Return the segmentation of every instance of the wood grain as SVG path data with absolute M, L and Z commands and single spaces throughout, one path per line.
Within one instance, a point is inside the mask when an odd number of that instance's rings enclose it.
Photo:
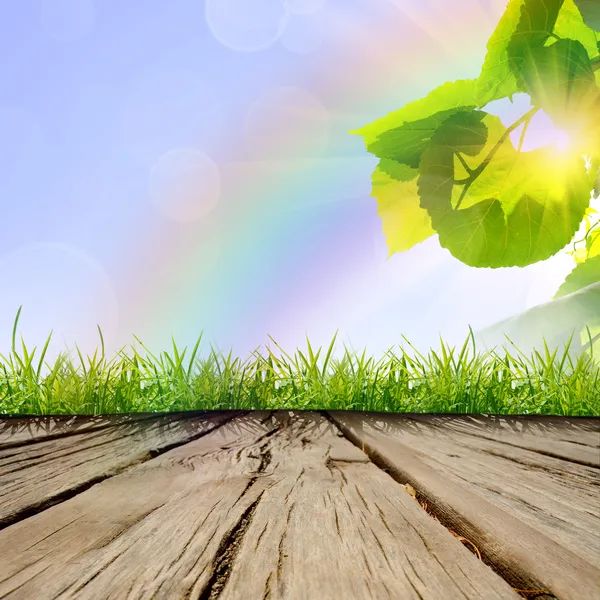
M 596 597 L 600 592 L 600 570 L 593 564 L 598 543 L 596 537 L 600 532 L 597 508 L 598 471 L 569 461 L 553 459 L 536 451 L 527 452 L 514 446 L 454 432 L 451 426 L 428 425 L 426 416 L 419 421 L 398 416 L 372 415 L 332 412 L 331 416 L 354 443 L 364 447 L 373 459 L 392 473 L 395 478 L 414 487 L 420 499 L 426 501 L 434 514 L 445 524 L 475 543 L 490 563 L 494 564 L 506 579 L 521 588 L 549 589 L 564 600 Z M 576 550 L 578 533 L 583 535 L 584 543 Z
M 47 440 L 39 440 L 35 443 L 0 448 L 0 527 L 4 527 L 25 517 L 63 500 L 106 478 L 118 473 L 128 467 L 168 448 L 194 439 L 217 427 L 236 413 L 217 413 L 209 415 L 202 414 L 197 416 L 166 415 L 157 418 L 134 421 L 108 427 L 83 431 Z
M 585 559 L 593 566 L 598 566 L 600 555 L 600 470 L 486 439 L 458 432 L 453 427 L 440 425 L 437 418 L 432 418 L 430 423 L 422 419 L 416 421 L 398 416 L 384 417 L 382 421 L 373 416 L 365 416 L 366 423 L 385 428 L 383 423 L 393 425 L 394 429 L 391 435 L 400 442 L 413 448 L 423 462 L 431 467 L 442 471 L 444 475 L 469 490 L 474 492 L 558 542 L 564 547 Z
M 439 425 L 446 431 L 456 431 L 471 435 L 481 439 L 492 439 L 519 448 L 593 467 L 600 468 L 600 419 L 560 419 L 545 417 L 530 419 L 500 416 L 490 418 L 470 416 L 466 417 L 451 415 L 444 416 L 412 415 L 410 418 L 420 420 L 431 425 Z
M 58 438 L 110 427 L 117 425 L 125 425 L 142 420 L 162 418 L 165 414 L 149 413 L 133 413 L 125 415 L 103 415 L 95 416 L 73 415 L 38 416 L 0 416 L 0 449 L 25 445 L 39 441 Z
M 469 599 L 511 599 L 519 597 L 506 582 L 468 551 L 447 529 L 429 516 L 403 487 L 369 461 L 367 456 L 342 436 L 337 428 L 317 413 L 279 413 L 268 415 L 258 413 L 237 417 L 208 434 L 109 478 L 68 500 L 0 531 L 0 597 L 13 599 L 78 598 L 194 598 L 200 600 L 244 598 L 327 599 L 405 598 L 410 600 Z

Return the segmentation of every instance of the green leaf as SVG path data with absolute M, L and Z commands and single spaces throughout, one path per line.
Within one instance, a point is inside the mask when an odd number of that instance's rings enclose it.
M 520 67 L 529 47 L 542 46 L 550 36 L 556 22 L 563 0 L 510 0 L 504 13 L 488 42 L 486 56 L 477 85 L 477 106 L 483 106 L 492 101 L 511 96 L 518 92 L 523 91 L 520 80 Z
M 579 9 L 586 25 L 592 29 L 600 32 L 600 3 L 596 0 L 574 0 Z
M 600 256 L 600 229 L 594 229 L 588 236 L 586 240 L 586 251 L 588 259 Z
M 576 292 L 591 285 L 600 283 L 600 256 L 595 256 L 580 264 L 569 274 L 553 298 L 559 298 Z M 600 303 L 598 306 L 598 313 L 600 316 Z
M 544 46 L 552 34 L 560 11 L 565 0 L 523 0 L 520 18 L 507 47 L 508 64 L 521 89 L 522 84 L 521 73 L 524 63 L 528 58 L 533 49 Z
M 378 214 L 381 218 L 389 256 L 397 252 L 405 251 L 426 239 L 435 233 L 431 226 L 431 220 L 427 211 L 420 207 L 417 185 L 417 170 L 412 170 L 413 175 L 410 180 L 396 180 L 383 170 L 380 165 L 372 175 L 372 195 L 377 199 L 378 209 Z
M 598 101 L 599 95 L 591 62 L 585 47 L 578 41 L 562 39 L 549 46 L 531 48 L 522 65 L 522 75 L 526 90 L 531 96 L 533 105 L 541 106 L 559 127 L 568 127 L 575 131 L 590 125 L 594 118 L 593 107 Z
M 441 123 L 451 115 L 465 108 L 461 107 L 441 111 L 423 119 L 408 122 L 400 126 L 388 130 L 380 134 L 375 141 L 367 145 L 368 151 L 382 159 L 387 159 L 404 164 L 414 169 L 419 167 L 421 156 L 429 140 Z
M 583 44 L 591 58 L 597 57 L 599 53 L 598 43 L 600 38 L 597 32 L 592 29 L 584 22 L 581 12 L 577 7 L 574 0 L 565 0 L 556 22 L 553 33 L 560 38 L 566 38 L 578 41 Z M 598 0 L 589 0 L 595 4 Z M 596 4 L 600 7 L 600 1 Z
M 483 106 L 489 102 L 510 96 L 519 91 L 517 81 L 510 68 L 508 60 L 508 46 L 512 36 L 515 32 L 521 16 L 521 10 L 524 0 L 510 0 L 505 11 L 487 45 L 487 51 L 481 73 L 477 81 L 477 94 L 478 106 Z
M 378 166 L 380 171 L 387 174 L 388 176 L 397 181 L 411 181 L 416 178 L 418 173 L 416 169 L 410 167 L 405 164 L 400 163 L 390 159 L 381 159 Z
M 360 129 L 349 132 L 363 136 L 367 147 L 376 141 L 381 134 L 391 129 L 401 127 L 410 122 L 428 118 L 440 112 L 476 106 L 476 80 L 460 80 L 453 82 L 448 82 L 434 90 L 424 98 L 411 102 L 404 107 L 387 115 Z
M 452 115 L 436 132 L 422 157 L 418 187 L 422 207 L 429 212 L 434 230 L 438 232 L 441 245 L 466 264 L 477 267 L 496 267 L 524 266 L 549 258 L 569 243 L 578 229 L 590 200 L 591 181 L 582 156 L 557 153 L 550 147 L 524 153 L 516 151 L 506 130 L 498 118 L 481 111 Z M 456 181 L 456 157 L 460 151 L 480 149 L 471 182 L 460 185 Z M 486 144 L 481 144 L 483 126 Z

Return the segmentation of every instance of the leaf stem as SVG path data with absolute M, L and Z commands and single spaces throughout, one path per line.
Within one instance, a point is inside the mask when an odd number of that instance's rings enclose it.
M 585 242 L 587 243 L 587 240 L 590 235 L 600 224 L 600 220 L 598 220 L 592 225 L 588 229 L 583 237 L 583 238 L 576 240 L 573 242 L 573 247 L 575 251 L 576 249 L 576 245 Z
M 460 197 L 455 207 L 455 210 L 459 208 L 466 195 L 469 188 L 490 163 L 500 148 L 506 141 L 509 137 L 511 133 L 524 123 L 528 123 L 534 115 L 538 112 L 539 108 L 538 107 L 534 107 L 509 127 L 506 130 L 479 166 L 475 169 L 471 171 L 471 175 L 466 181 Z
M 462 153 L 456 153 L 456 155 L 464 168 L 470 176 L 471 175 L 473 171 L 466 162 L 465 158 L 460 154 Z
M 526 134 L 529 126 L 531 122 L 531 118 L 529 118 L 524 124 L 523 129 L 521 133 L 517 150 L 519 152 L 521 152 L 525 137 Z

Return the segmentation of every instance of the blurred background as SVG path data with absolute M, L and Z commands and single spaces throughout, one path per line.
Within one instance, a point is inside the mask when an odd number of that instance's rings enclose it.
M 180 346 L 190 345 L 203 330 L 205 351 L 210 343 L 244 358 L 271 336 L 288 352 L 304 346 L 307 334 L 313 345 L 328 344 L 337 329 L 342 343 L 378 356 L 405 336 L 420 350 L 437 344 L 440 335 L 451 344 L 463 343 L 470 325 L 476 330 L 550 299 L 574 264 L 566 253 L 524 269 L 471 269 L 452 257 L 433 237 L 403 254 L 388 255 L 370 179 L 377 160 L 366 152 L 361 138 L 348 133 L 423 95 L 448 80 L 478 77 L 488 40 L 508 0 L 143 0 L 21 0 L 0 5 L 0 354 L 9 351 L 12 325 L 19 306 L 24 305 L 19 330 L 29 346 L 40 345 L 54 329 L 50 355 L 76 344 L 88 354 L 99 345 L 97 325 L 101 326 L 109 354 L 132 342 L 134 333 L 153 351 L 169 350 L 172 335 Z

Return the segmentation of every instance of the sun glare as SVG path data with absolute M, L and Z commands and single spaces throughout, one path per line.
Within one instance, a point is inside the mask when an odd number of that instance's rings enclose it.
M 544 147 L 551 147 L 561 154 L 573 150 L 575 145 L 572 134 L 556 126 L 552 120 L 543 110 L 539 110 L 533 116 L 527 126 L 524 137 L 522 137 L 523 131 L 523 125 L 514 130 L 510 137 L 514 146 L 524 152 L 528 152 Z M 531 102 L 529 96 L 525 94 L 516 94 L 512 101 L 505 99 L 493 102 L 484 107 L 485 111 L 500 118 L 505 127 L 508 127 L 531 109 Z
M 534 150 L 541 147 L 550 146 L 562 153 L 569 151 L 573 149 L 573 138 L 571 134 L 563 129 L 557 127 L 546 113 L 542 109 L 533 116 L 527 131 L 523 147 L 524 151 Z
M 566 152 L 573 148 L 573 140 L 571 135 L 567 132 L 561 129 L 555 128 L 555 130 L 552 134 L 553 141 L 552 144 L 558 151 L 562 152 Z

